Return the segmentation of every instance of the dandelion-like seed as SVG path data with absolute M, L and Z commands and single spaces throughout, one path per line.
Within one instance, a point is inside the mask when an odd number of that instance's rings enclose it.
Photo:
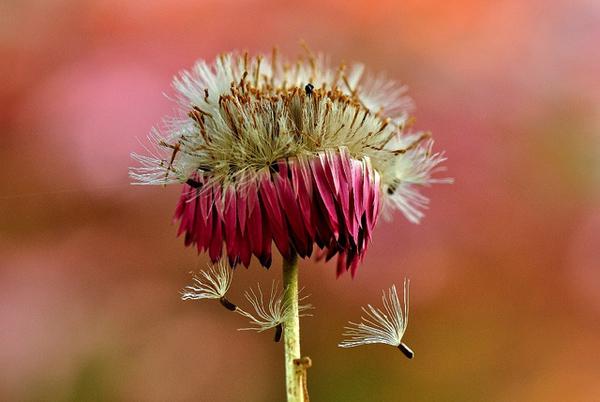
M 380 343 L 398 347 L 408 358 L 412 358 L 414 354 L 412 350 L 401 341 L 408 325 L 409 301 L 409 280 L 405 278 L 404 285 L 404 299 L 403 308 L 399 300 L 395 285 L 392 286 L 387 293 L 384 291 L 382 296 L 383 310 L 379 308 L 374 307 L 370 304 L 362 308 L 365 315 L 361 317 L 362 321 L 359 323 L 350 322 L 343 335 L 349 338 L 342 341 L 338 346 L 344 348 L 356 347 L 363 345 Z
M 218 299 L 224 307 L 234 312 L 238 308 L 224 297 L 229 290 L 232 280 L 233 274 L 231 269 L 223 262 L 220 262 L 213 266 L 209 266 L 207 270 L 200 271 L 200 275 L 194 275 L 192 285 L 186 286 L 182 292 L 182 300 Z
M 316 254 L 315 246 L 320 249 L 318 256 L 329 259 L 337 255 L 337 275 L 350 270 L 353 276 L 364 256 L 381 210 L 399 209 L 412 222 L 419 222 L 428 201 L 419 191 L 419 187 L 446 181 L 431 177 L 445 157 L 433 151 L 429 133 L 411 132 L 409 123 L 410 100 L 404 96 L 404 88 L 382 78 L 365 76 L 363 65 L 331 67 L 325 57 L 312 55 L 293 61 L 284 60 L 274 51 L 272 56 L 250 57 L 246 54 L 222 54 L 212 65 L 200 60 L 191 71 L 183 71 L 173 82 L 180 114 L 165 121 L 165 130 L 151 132 L 148 155 L 132 155 L 142 164 L 129 173 L 140 184 L 184 184 L 174 217 L 180 222 L 178 233 L 184 235 L 186 245 L 195 245 L 199 252 L 207 252 L 214 263 L 222 258 L 223 246 L 230 266 L 242 263 L 247 268 L 253 255 L 265 268 L 271 265 L 273 242 L 286 261 L 297 255 L 303 258 Z
M 265 297 L 259 284 L 256 291 L 252 288 L 245 292 L 245 297 L 254 309 L 255 315 L 240 309 L 237 311 L 250 320 L 251 327 L 243 328 L 239 330 L 253 330 L 258 332 L 262 332 L 276 327 L 275 341 L 279 341 L 281 334 L 283 324 L 291 313 L 291 305 L 287 302 L 283 300 L 283 293 L 278 287 L 275 282 L 273 282 L 270 293 L 265 303 Z M 300 317 L 309 315 L 305 312 L 314 308 L 309 304 L 299 304 L 298 309 Z M 300 303 L 309 296 L 302 296 L 298 299 Z

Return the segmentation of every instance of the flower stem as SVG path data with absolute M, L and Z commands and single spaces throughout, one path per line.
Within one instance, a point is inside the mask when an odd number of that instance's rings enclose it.
M 304 402 L 302 382 L 303 371 L 298 368 L 293 360 L 300 359 L 300 336 L 298 298 L 298 258 L 295 254 L 289 260 L 284 258 L 283 265 L 283 283 L 284 289 L 283 302 L 290 306 L 290 312 L 283 324 L 285 357 L 286 383 L 287 402 Z

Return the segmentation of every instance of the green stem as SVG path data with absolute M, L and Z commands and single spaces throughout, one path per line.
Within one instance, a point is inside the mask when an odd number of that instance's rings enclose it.
M 283 299 L 284 305 L 289 305 L 290 312 L 283 324 L 284 336 L 285 361 L 287 402 L 303 402 L 302 371 L 298 369 L 294 362 L 295 359 L 300 359 L 300 332 L 298 302 L 298 258 L 295 254 L 290 260 L 284 259 L 283 264 L 283 280 L 284 292 Z

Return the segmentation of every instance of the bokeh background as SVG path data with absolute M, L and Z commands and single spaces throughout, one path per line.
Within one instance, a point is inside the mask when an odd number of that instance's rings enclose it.
M 274 44 L 291 57 L 301 52 L 299 38 L 338 61 L 359 61 L 408 85 L 416 106 L 417 128 L 433 130 L 438 149 L 448 152 L 448 173 L 457 183 L 425 190 L 433 203 L 421 225 L 411 225 L 399 215 L 390 223 L 381 222 L 366 260 L 354 281 L 348 275 L 336 280 L 333 265 L 302 261 L 301 280 L 316 307 L 315 317 L 303 319 L 303 353 L 313 358 L 308 384 L 314 401 L 600 401 L 600 383 L 600 3 L 596 1 L 347 1 L 307 0 L 300 2 L 261 1 L 1 0 L 0 15 L 0 401 L 282 401 L 284 396 L 282 349 L 269 335 L 235 331 L 245 323 L 215 303 L 181 302 L 178 292 L 207 261 L 177 240 L 171 220 L 179 189 L 128 186 L 129 151 L 141 151 L 139 140 L 174 106 L 167 98 L 171 76 L 200 58 L 210 58 L 225 50 L 269 51 Z M 360 304 L 378 302 L 381 289 L 400 283 L 405 275 L 412 279 L 410 324 L 405 339 L 417 352 L 412 362 L 390 347 L 377 346 L 345 351 L 336 347 L 345 321 L 358 318 Z M 231 297 L 239 299 L 248 285 L 280 278 L 278 268 L 237 270 Z

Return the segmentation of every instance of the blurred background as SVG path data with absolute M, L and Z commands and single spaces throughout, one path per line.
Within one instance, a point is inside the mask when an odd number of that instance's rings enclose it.
M 284 393 L 282 346 L 272 342 L 272 335 L 235 331 L 246 323 L 215 303 L 181 302 L 178 292 L 207 261 L 177 239 L 171 220 L 179 189 L 129 186 L 130 151 L 141 151 L 139 140 L 175 106 L 167 98 L 172 76 L 199 58 L 211 59 L 219 52 L 235 49 L 269 52 L 273 44 L 292 57 L 301 52 L 299 38 L 338 61 L 359 61 L 408 85 L 416 106 L 416 128 L 433 131 L 437 150 L 446 150 L 448 173 L 457 183 L 424 190 L 433 203 L 421 225 L 410 225 L 401 215 L 380 224 L 365 262 L 354 281 L 348 274 L 336 280 L 334 264 L 301 262 L 301 280 L 316 307 L 315 316 L 303 319 L 303 353 L 314 360 L 308 376 L 311 395 L 314 401 L 600 401 L 600 148 L 600 3 L 596 1 L 385 1 L 373 2 L 308 0 L 291 5 L 276 1 L 2 0 L 0 8 L 0 401 L 282 401 Z M 336 347 L 346 321 L 358 319 L 363 303 L 378 303 L 381 290 L 406 277 L 411 278 L 411 318 L 405 340 L 417 353 L 412 362 L 392 348 L 379 345 L 344 351 Z M 231 298 L 240 300 L 247 286 L 280 278 L 277 262 L 269 272 L 256 266 L 236 271 Z

